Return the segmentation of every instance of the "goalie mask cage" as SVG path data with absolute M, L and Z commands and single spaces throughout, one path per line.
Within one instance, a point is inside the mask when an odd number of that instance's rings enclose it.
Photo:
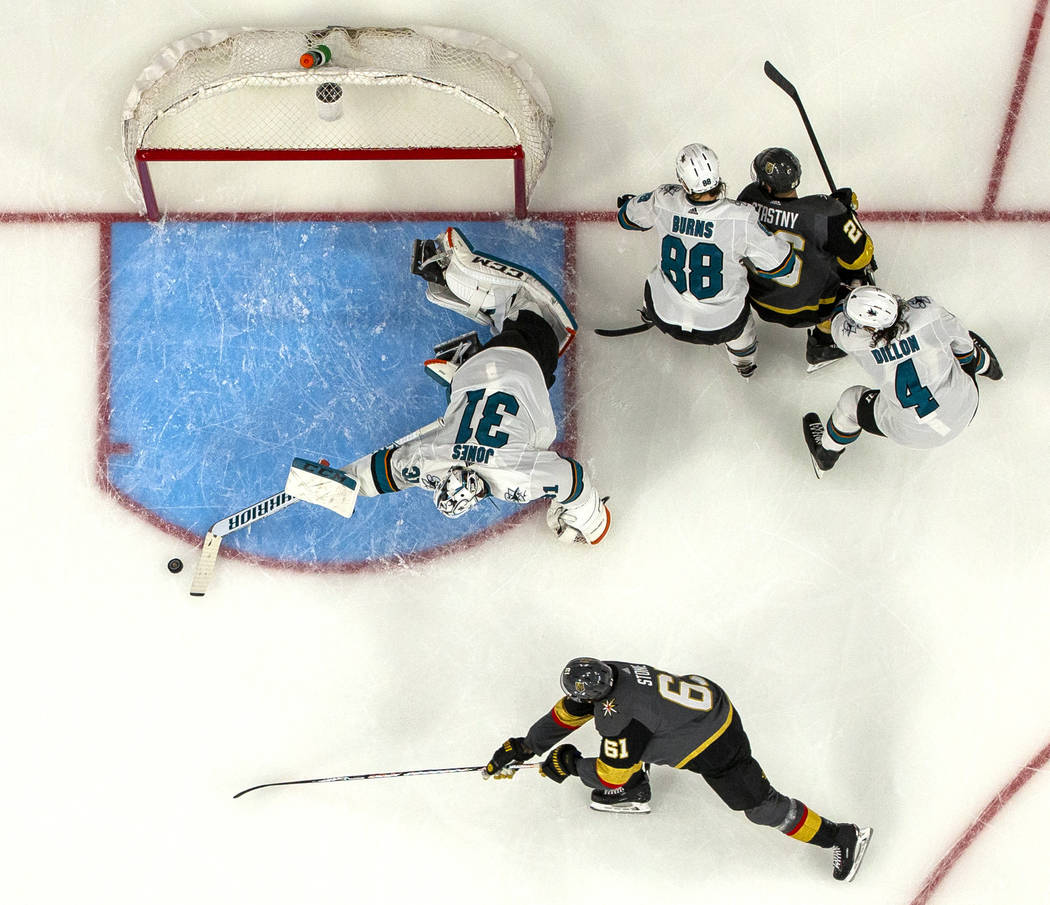
M 333 26 L 321 29 L 289 28 L 240 28 L 200 32 L 166 46 L 140 76 L 128 96 L 123 115 L 123 147 L 128 170 L 128 190 L 141 212 L 154 221 L 161 216 L 148 165 L 152 161 L 456 160 L 508 159 L 513 162 L 515 215 L 525 217 L 528 199 L 543 169 L 551 146 L 553 118 L 546 90 L 522 57 L 484 36 L 445 28 L 354 28 Z M 300 65 L 300 55 L 320 44 L 331 49 L 331 61 L 306 70 Z M 335 97 L 342 110 L 322 107 L 321 97 Z

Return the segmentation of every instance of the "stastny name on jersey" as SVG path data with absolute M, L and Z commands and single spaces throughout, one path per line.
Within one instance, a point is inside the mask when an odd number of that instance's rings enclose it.
M 783 209 L 773 208 L 762 205 L 755 205 L 760 221 L 766 224 L 779 228 L 793 229 L 796 222 L 799 216 L 798 212 L 791 212 Z

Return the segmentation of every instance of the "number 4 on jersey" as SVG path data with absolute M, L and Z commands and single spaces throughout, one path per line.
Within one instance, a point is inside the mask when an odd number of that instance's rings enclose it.
M 921 383 L 913 360 L 907 359 L 897 365 L 895 377 L 895 390 L 897 399 L 903 408 L 915 407 L 917 417 L 922 418 L 939 408 L 939 404 L 926 386 Z

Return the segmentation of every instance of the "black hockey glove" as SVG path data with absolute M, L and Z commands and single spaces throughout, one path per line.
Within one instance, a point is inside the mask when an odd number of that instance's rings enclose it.
M 570 775 L 578 775 L 577 761 L 580 756 L 579 750 L 574 745 L 560 745 L 552 750 L 544 761 L 540 768 L 540 774 L 560 784 Z
M 625 203 L 636 196 L 633 194 L 620 194 L 617 199 L 617 209 L 622 208 Z
M 842 187 L 835 190 L 831 196 L 842 203 L 847 209 L 856 211 L 858 206 L 857 198 L 852 188 L 846 187 Z
M 517 737 L 506 740 L 494 754 L 485 768 L 484 779 L 493 778 L 500 779 L 513 778 L 515 771 L 508 769 L 511 765 L 523 763 L 532 757 L 534 753 L 526 746 L 524 737 Z

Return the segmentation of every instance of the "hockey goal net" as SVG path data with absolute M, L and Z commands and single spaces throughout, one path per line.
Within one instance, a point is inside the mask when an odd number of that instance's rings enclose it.
M 200 32 L 166 46 L 140 76 L 128 96 L 123 115 L 123 147 L 128 170 L 128 190 L 142 213 L 155 220 L 161 215 L 150 171 L 150 161 L 511 160 L 515 214 L 525 217 L 528 198 L 543 169 L 551 146 L 553 119 L 548 93 L 522 58 L 491 39 L 471 33 L 439 28 L 377 28 L 269 29 L 243 28 Z M 301 55 L 319 47 L 325 56 L 313 68 L 302 68 Z

